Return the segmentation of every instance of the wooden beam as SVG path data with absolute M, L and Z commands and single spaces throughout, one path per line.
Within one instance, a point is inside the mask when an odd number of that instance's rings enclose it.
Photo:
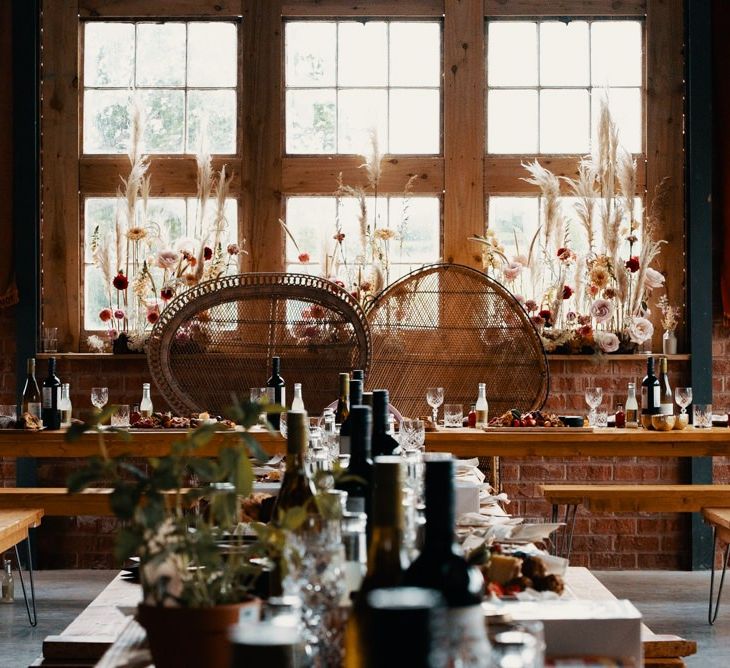
M 42 241 L 43 301 L 43 324 L 59 328 L 59 350 L 78 349 L 81 316 L 79 287 L 81 283 L 80 270 L 80 240 L 78 194 L 79 190 L 78 167 L 79 133 L 78 111 L 79 99 L 77 72 L 78 54 L 78 2 L 74 0 L 44 0 L 42 37 L 44 64 L 41 83 L 43 136 L 41 160 L 42 219 L 41 224 Z
M 165 2 L 149 2 L 149 0 L 78 0 L 78 13 L 83 18 L 124 18 L 187 17 L 204 18 L 219 17 L 226 18 L 241 16 L 241 0 L 165 0 Z
M 307 17 L 385 17 L 389 18 L 412 17 L 426 17 L 443 16 L 444 10 L 444 0 L 365 0 L 345 2 L 341 0 L 285 0 L 282 4 L 282 16 L 294 18 Z
M 251 0 L 246 2 L 243 22 L 244 38 L 243 42 L 244 58 L 248 66 L 243 83 L 242 98 L 247 106 L 243 121 L 244 155 L 242 166 L 243 197 L 242 202 L 242 218 L 251 251 L 248 269 L 254 271 L 281 271 L 284 265 L 284 245 L 283 232 L 278 220 L 282 213 L 282 190 L 281 179 L 283 140 L 283 44 L 280 0 Z
M 196 159 L 191 156 L 151 156 L 149 173 L 151 177 L 151 196 L 195 196 L 197 189 L 197 172 Z M 86 196 L 115 196 L 116 190 L 121 184 L 120 177 L 129 174 L 129 160 L 124 154 L 113 156 L 83 156 L 79 162 L 79 184 L 81 192 Z M 213 158 L 213 169 L 218 170 L 226 164 L 228 174 L 233 173 L 234 177 L 231 183 L 231 196 L 237 196 L 241 190 L 240 158 L 233 156 Z
M 514 16 L 549 16 L 564 17 L 575 16 L 580 17 L 603 16 L 642 16 L 646 14 L 647 0 L 552 0 L 548 3 L 543 0 L 484 0 L 484 11 L 487 16 L 509 17 Z
M 469 236 L 484 233 L 485 225 L 484 168 L 485 140 L 485 115 L 482 102 L 485 92 L 485 36 L 483 8 L 472 0 L 445 0 L 444 41 L 444 176 L 444 217 L 443 228 L 445 261 L 481 268 L 480 257 L 466 241 Z
M 525 163 L 536 159 L 545 167 L 558 176 L 577 177 L 577 167 L 582 156 L 574 155 L 532 155 L 528 156 L 496 155 L 490 154 L 485 159 L 485 190 L 487 195 L 524 195 L 528 194 L 539 195 L 539 191 L 535 186 L 524 181 L 521 177 L 528 177 L 528 172 L 521 166 Z M 637 194 L 643 196 L 646 183 L 646 172 L 640 167 L 637 171 Z M 569 194 L 566 182 L 561 182 L 561 187 L 565 194 Z M 641 155 L 635 157 L 641 160 Z
M 342 172 L 343 182 L 355 186 L 367 186 L 365 171 L 361 168 L 364 161 L 363 156 L 337 156 L 288 156 L 283 158 L 282 191 L 287 194 L 320 194 L 334 191 L 337 186 L 338 175 Z M 382 165 L 382 176 L 378 186 L 381 193 L 401 194 L 407 181 L 414 173 L 419 175 L 412 185 L 414 193 L 442 194 L 444 188 L 443 177 L 444 158 L 435 157 L 385 156 Z
M 685 163 L 683 127 L 684 55 L 684 25 L 682 0 L 649 0 L 647 7 L 646 32 L 646 108 L 645 119 L 646 155 L 646 203 L 648 207 L 658 187 L 666 177 L 667 197 L 659 236 L 668 242 L 663 248 L 656 264 L 658 269 L 666 275 L 666 293 L 671 304 L 681 306 L 686 314 L 686 258 L 684 190 L 684 167 Z M 683 328 L 677 330 L 679 351 L 685 350 L 687 339 Z M 661 349 L 661 328 L 656 326 L 652 349 Z

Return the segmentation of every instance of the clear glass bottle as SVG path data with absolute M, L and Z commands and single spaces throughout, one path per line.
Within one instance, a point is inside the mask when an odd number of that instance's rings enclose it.
M 14 599 L 14 581 L 12 573 L 12 566 L 10 560 L 4 560 L 4 570 L 2 580 L 0 602 L 5 603 L 13 603 Z
M 476 405 L 476 428 L 480 429 L 486 427 L 489 421 L 488 414 L 488 404 L 486 396 L 486 387 L 485 383 L 478 383 L 478 397 Z
M 294 383 L 294 394 L 292 403 L 291 407 L 291 411 L 300 412 L 305 412 L 305 407 L 302 395 L 302 387 L 301 383 Z
M 70 398 L 70 383 L 63 383 L 61 390 L 61 398 L 59 404 L 59 409 L 61 413 L 61 428 L 66 428 L 71 425 L 72 413 L 72 404 Z
M 35 376 L 36 364 L 35 358 L 27 358 L 27 375 L 22 397 L 21 411 L 21 415 L 26 412 L 40 419 L 42 412 L 42 402 L 41 393 Z
M 639 425 L 638 420 L 638 404 L 636 394 L 635 383 L 631 382 L 628 385 L 628 390 L 627 399 L 625 405 L 625 410 L 626 428 L 638 428 Z
M 140 413 L 141 417 L 148 417 L 152 416 L 153 410 L 153 406 L 151 396 L 150 383 L 143 383 L 142 390 L 142 399 L 140 405 Z

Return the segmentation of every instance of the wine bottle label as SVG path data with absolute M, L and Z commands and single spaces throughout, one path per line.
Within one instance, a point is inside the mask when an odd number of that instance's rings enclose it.
M 480 410 L 482 409 L 476 409 L 476 426 L 478 428 L 487 426 L 488 422 L 488 409 Z
M 28 404 L 28 412 L 39 419 L 41 419 L 42 409 L 42 404 L 40 403 L 32 402 Z
M 486 633 L 486 627 L 481 606 L 475 605 L 466 607 L 450 608 L 448 612 L 449 630 L 449 644 L 450 664 L 477 667 L 485 667 L 490 665 L 490 646 Z
M 47 387 L 42 387 L 42 408 L 50 409 L 53 405 L 52 396 L 53 398 L 53 388 Z
M 651 397 L 649 393 L 649 389 L 644 385 L 641 389 L 641 404 L 642 412 L 647 412 L 647 410 L 656 409 L 661 405 L 661 389 L 658 385 L 651 388 Z
M 672 415 L 674 411 L 674 407 L 673 402 L 669 402 L 667 403 L 661 403 L 660 406 L 660 414 L 671 415 Z
M 351 454 L 351 445 L 350 447 L 351 437 L 348 435 L 344 435 L 340 434 L 339 440 L 340 446 L 340 454 Z

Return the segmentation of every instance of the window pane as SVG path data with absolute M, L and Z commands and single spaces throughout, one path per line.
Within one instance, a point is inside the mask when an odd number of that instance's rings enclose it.
M 619 129 L 619 140 L 622 146 L 632 153 L 642 153 L 642 117 L 641 88 L 615 88 L 608 91 L 609 110 Z M 605 89 L 593 89 L 592 94 L 592 136 L 595 142 L 597 124 L 600 111 L 600 102 L 606 95 Z
M 115 198 L 88 198 L 85 200 L 84 223 L 84 239 L 85 243 L 84 258 L 84 262 L 89 263 L 93 261 L 93 255 L 91 247 L 95 228 L 99 227 L 98 234 L 99 243 L 104 243 L 104 241 L 114 228 L 115 215 L 117 206 L 117 202 Z
M 83 120 L 84 146 L 85 153 L 95 154 L 102 153 L 126 153 L 129 142 L 130 119 L 128 109 L 129 101 L 129 94 L 125 91 L 117 91 L 85 90 L 84 95 L 84 116 Z
M 335 127 L 336 123 L 336 95 L 334 89 L 330 90 L 288 90 L 286 96 L 286 116 L 287 120 L 286 135 L 286 149 L 288 153 L 334 153 L 336 137 Z
M 139 92 L 140 99 L 145 113 L 143 143 L 144 151 L 148 153 L 182 153 L 184 149 L 183 129 L 184 125 L 184 106 L 185 94 L 183 90 L 144 90 Z
M 581 90 L 540 90 L 540 153 L 583 153 L 589 151 L 589 100 L 587 91 Z
M 367 154 L 370 150 L 371 143 L 370 139 L 371 133 L 375 131 L 379 140 L 382 151 L 388 151 L 387 114 L 387 95 L 385 90 L 361 89 L 363 90 L 343 90 L 339 92 L 338 98 L 339 108 L 338 131 L 338 153 L 346 153 Z
M 488 32 L 488 82 L 490 86 L 526 86 L 537 85 L 538 79 L 537 52 L 537 24 L 532 22 L 490 22 Z
M 572 21 L 568 24 L 555 21 L 549 21 L 540 23 L 540 86 L 573 86 L 589 84 L 589 52 L 588 23 L 584 21 Z
M 185 56 L 186 32 L 186 26 L 182 23 L 163 23 L 159 24 L 139 23 L 137 27 L 137 47 L 136 82 L 138 86 L 183 86 L 185 82 L 185 72 L 186 60 Z
M 390 86 L 439 86 L 441 77 L 441 43 L 440 26 L 435 23 L 407 23 L 395 22 L 390 25 Z
M 533 153 L 537 151 L 538 143 L 537 123 L 538 117 L 537 92 L 533 90 L 491 90 L 488 94 L 488 152 L 493 153 Z
M 488 226 L 496 235 L 509 258 L 519 254 L 527 256 L 531 242 L 538 228 L 539 222 L 539 197 L 501 197 L 493 196 L 489 198 L 488 217 Z
M 318 197 L 288 197 L 286 205 L 286 223 L 297 242 L 298 250 L 288 236 L 286 243 L 287 270 L 320 275 L 326 252 L 331 257 L 334 252 L 337 275 L 349 290 L 353 288 L 360 275 L 369 272 L 369 255 L 364 264 L 361 259 L 364 255 L 361 238 L 359 202 L 353 198 Z M 372 229 L 391 230 L 397 235 L 386 243 L 390 265 L 390 282 L 424 264 L 438 261 L 440 257 L 440 200 L 436 197 L 413 196 L 408 198 L 392 197 L 366 198 L 367 220 Z M 343 255 L 338 253 L 334 237 L 337 219 L 345 236 L 342 242 Z M 309 262 L 303 264 L 297 261 L 299 252 L 309 254 Z M 376 243 L 385 251 L 386 245 L 380 238 Z
M 338 60 L 337 67 L 339 86 L 383 86 L 387 84 L 387 35 L 386 24 L 382 22 L 340 22 L 338 26 Z
M 592 23 L 591 30 L 591 56 L 592 82 L 594 86 L 642 86 L 642 47 L 641 24 L 635 21 L 600 21 Z
M 187 149 L 188 153 L 195 153 L 199 150 L 201 121 L 205 121 L 207 125 L 207 138 L 209 151 L 213 154 L 231 154 L 236 152 L 236 94 L 234 90 L 190 90 L 188 94 L 188 126 Z
M 148 202 L 147 223 L 151 227 L 150 232 L 149 242 L 162 248 L 170 248 L 174 241 L 186 236 L 187 232 L 186 206 L 184 198 L 151 198 Z
M 390 129 L 389 134 L 390 140 L 389 153 L 439 154 L 440 120 L 440 99 L 438 90 L 409 89 L 411 90 L 392 90 L 390 94 Z M 418 122 L 413 121 L 418 118 Z
M 233 23 L 210 22 L 195 22 L 188 24 L 188 60 L 187 83 L 190 86 L 217 87 L 235 87 L 237 80 L 237 34 L 236 27 Z
M 336 82 L 335 78 L 336 66 L 336 24 L 329 22 L 288 22 L 285 29 L 286 79 L 287 85 L 293 87 L 320 86 L 334 86 Z
M 84 85 L 90 87 L 101 87 L 105 86 L 126 88 L 133 85 L 134 61 L 134 41 L 135 29 L 133 24 L 125 23 L 99 23 L 91 22 L 85 24 L 84 37 Z
M 221 246 L 224 253 L 229 243 L 237 243 L 238 239 L 237 218 L 237 203 L 236 199 L 228 198 L 224 206 L 225 214 L 224 229 L 220 238 Z M 199 207 L 197 198 L 187 198 L 187 230 L 186 237 L 203 238 L 199 231 Z M 209 203 L 206 208 L 203 223 L 204 234 L 207 234 L 206 243 L 211 249 L 215 238 L 210 233 L 215 222 L 216 208 L 213 203 Z M 195 248 L 200 248 L 198 243 Z

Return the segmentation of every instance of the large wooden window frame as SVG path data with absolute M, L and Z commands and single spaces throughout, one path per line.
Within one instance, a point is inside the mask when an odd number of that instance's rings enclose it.
M 238 154 L 214 158 L 216 168 L 225 163 L 236 173 L 230 194 L 238 199 L 239 235 L 248 239 L 244 270 L 277 271 L 284 269 L 284 236 L 278 221 L 287 195 L 331 195 L 339 172 L 349 184 L 364 184 L 360 155 L 286 155 L 284 139 L 283 22 L 288 19 L 439 19 L 443 24 L 442 154 L 437 156 L 386 155 L 379 191 L 398 196 L 406 180 L 415 173 L 414 193 L 442 197 L 443 260 L 480 267 L 479 251 L 465 240 L 471 235 L 483 233 L 486 225 L 486 202 L 489 195 L 535 194 L 532 187 L 520 180 L 522 156 L 486 155 L 486 22 L 489 18 L 608 17 L 643 18 L 645 27 L 644 153 L 638 195 L 650 194 L 665 176 L 670 180 L 663 236 L 669 243 L 660 257 L 660 268 L 668 275 L 667 290 L 672 303 L 685 304 L 685 264 L 683 102 L 683 8 L 681 0 L 487 0 L 371 0 L 361 3 L 325 0 L 43 0 L 42 124 L 42 311 L 44 324 L 58 326 L 63 351 L 72 352 L 83 348 L 82 240 L 84 196 L 113 196 L 120 176 L 127 170 L 126 156 L 85 156 L 81 155 L 82 25 L 85 20 L 239 19 Z M 193 156 L 152 156 L 152 196 L 195 196 L 195 162 Z M 541 162 L 559 174 L 573 174 L 578 156 L 540 156 Z

